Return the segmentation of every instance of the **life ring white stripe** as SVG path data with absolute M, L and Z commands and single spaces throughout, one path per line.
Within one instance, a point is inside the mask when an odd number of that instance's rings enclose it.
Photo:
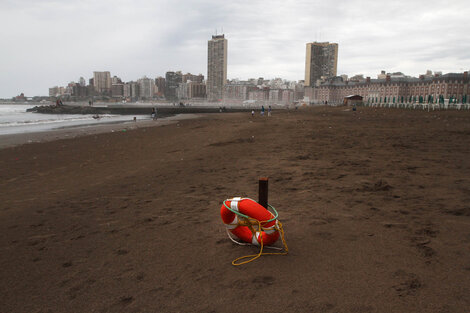
M 257 239 L 259 237 L 260 233 L 261 232 L 255 232 L 255 233 L 252 238 L 252 244 L 255 245 L 259 245 L 259 243 Z
M 232 210 L 239 212 L 238 206 L 238 202 L 243 199 L 240 197 L 233 197 L 235 198 L 231 199 L 231 203 L 230 206 Z

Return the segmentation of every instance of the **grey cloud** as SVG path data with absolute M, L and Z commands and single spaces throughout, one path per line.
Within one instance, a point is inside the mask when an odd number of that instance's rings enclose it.
M 10 97 L 24 91 L 27 95 L 47 94 L 48 88 L 55 85 L 63 85 L 82 76 L 89 78 L 94 70 L 108 70 L 126 80 L 134 80 L 144 75 L 151 77 L 162 75 L 168 70 L 182 70 L 206 75 L 207 41 L 217 28 L 220 33 L 222 26 L 228 40 L 228 76 L 244 79 L 251 77 L 280 77 L 293 80 L 304 79 L 305 43 L 317 40 L 339 42 L 339 73 L 353 74 L 362 73 L 374 77 L 382 69 L 390 71 L 399 70 L 411 75 L 416 75 L 428 69 L 455 71 L 470 66 L 470 49 L 465 28 L 470 11 L 468 1 L 456 0 L 445 4 L 436 0 L 401 1 L 342 0 L 333 2 L 321 1 L 257 1 L 174 0 L 162 1 L 139 0 L 135 1 L 97 1 L 89 0 L 67 1 L 8 0 L 0 2 L 0 36 L 2 43 L 0 54 L 0 97 Z

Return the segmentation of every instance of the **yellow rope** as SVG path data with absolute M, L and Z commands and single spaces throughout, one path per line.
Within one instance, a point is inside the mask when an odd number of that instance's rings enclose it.
M 264 222 L 253 219 L 251 221 L 246 219 L 243 221 L 239 220 L 238 224 L 244 226 L 248 226 L 256 237 L 256 233 L 252 226 L 258 224 L 258 229 L 260 233 L 260 250 L 258 254 L 242 256 L 232 261 L 232 265 L 237 266 L 241 265 L 246 264 L 255 260 L 263 255 L 288 255 L 288 247 L 284 237 L 284 231 L 282 227 L 282 224 L 278 219 L 276 227 L 280 234 L 284 247 L 284 252 L 272 253 L 263 253 L 263 243 L 262 232 L 263 228 L 260 224 Z M 241 260 L 246 258 L 251 258 L 249 260 L 237 263 L 237 261 Z

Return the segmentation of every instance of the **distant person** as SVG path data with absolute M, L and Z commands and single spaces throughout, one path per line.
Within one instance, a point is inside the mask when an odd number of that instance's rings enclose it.
M 264 106 L 261 107 L 261 113 L 260 111 L 261 116 L 264 116 L 265 110 Z
M 255 111 L 253 109 L 251 112 L 252 117 L 254 117 Z
M 268 108 L 268 116 L 269 118 L 272 114 L 272 109 L 270 105 Z
M 156 109 L 154 108 L 152 108 L 151 117 L 153 120 L 156 120 Z
M 90 99 L 89 104 L 89 106 L 92 106 L 92 103 Z

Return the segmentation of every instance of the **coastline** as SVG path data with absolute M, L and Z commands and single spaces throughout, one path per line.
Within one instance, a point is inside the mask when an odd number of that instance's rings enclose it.
M 111 132 L 132 130 L 142 128 L 166 125 L 182 120 L 201 117 L 201 114 L 179 114 L 157 119 L 156 121 L 152 120 L 138 120 L 135 122 L 131 120 L 123 122 L 124 121 L 113 122 L 96 125 L 89 125 L 67 126 L 51 130 L 14 134 L 10 134 L 0 135 L 0 149 L 12 147 L 25 144 L 38 143 L 52 141 L 62 139 L 69 139 L 78 137 Z
M 156 108 L 159 115 L 168 116 L 179 114 L 219 113 L 224 112 L 230 113 L 241 112 L 249 112 L 253 109 L 250 107 L 243 107 L 207 106 L 193 106 L 189 105 L 183 106 L 154 105 L 118 104 L 109 104 L 105 106 L 89 106 L 65 104 L 60 106 L 53 105 L 41 106 L 36 106 L 33 108 L 28 110 L 28 112 L 52 114 L 106 114 L 129 115 L 149 115 L 153 107 Z

